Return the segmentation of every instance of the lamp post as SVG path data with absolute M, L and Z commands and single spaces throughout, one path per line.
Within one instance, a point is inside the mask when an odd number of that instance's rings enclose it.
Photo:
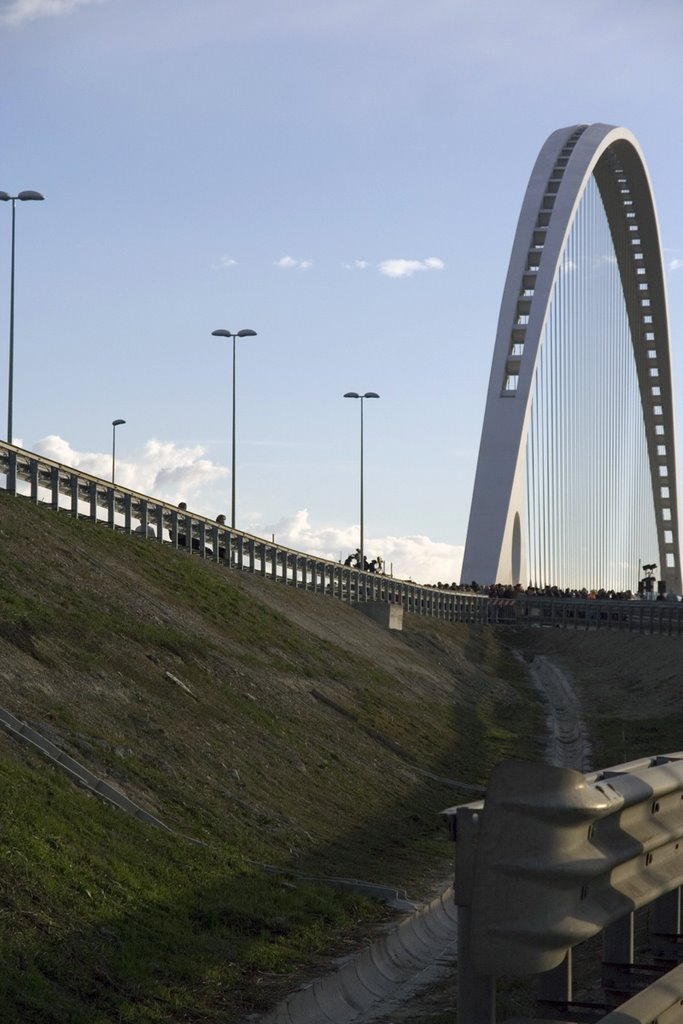
M 112 441 L 112 485 L 115 481 L 115 463 L 116 441 L 116 427 L 126 423 L 125 419 L 115 419 L 112 423 L 113 432 Z
M 364 399 L 371 399 L 381 397 L 375 392 L 367 392 L 362 395 L 356 392 L 346 392 L 343 397 L 347 398 L 360 399 L 360 408 L 361 412 L 360 421 L 360 545 L 359 549 L 360 561 L 359 569 L 364 569 L 365 564 L 364 557 L 364 444 L 363 403 Z
M 212 336 L 231 338 L 232 342 L 232 448 L 231 479 L 231 528 L 235 530 L 236 477 L 236 338 L 255 337 L 257 332 L 250 329 L 243 329 L 235 333 L 222 329 L 212 330 Z
M 10 311 L 9 344 L 8 400 L 8 417 L 7 440 L 11 445 L 13 437 L 12 424 L 13 402 L 14 338 L 14 293 L 15 271 L 15 225 L 16 201 L 43 201 L 45 196 L 35 191 L 30 190 L 20 192 L 14 197 L 3 191 L 0 191 L 0 201 L 12 201 L 11 254 L 10 279 Z

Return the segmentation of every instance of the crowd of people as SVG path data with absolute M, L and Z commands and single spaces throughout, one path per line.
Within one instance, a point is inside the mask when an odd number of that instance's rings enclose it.
M 354 553 L 349 555 L 343 562 L 345 566 L 363 570 L 368 572 L 384 574 L 385 566 L 384 560 L 378 556 L 374 559 L 370 561 L 365 556 L 361 556 L 360 548 Z
M 614 589 L 594 588 L 563 588 L 552 585 L 538 587 L 531 584 L 525 588 L 520 584 L 515 585 L 498 583 L 482 585 L 475 580 L 468 584 L 455 582 L 447 583 L 441 581 L 431 584 L 419 584 L 430 588 L 476 594 L 493 599 L 513 599 L 524 596 L 531 597 L 589 600 L 609 600 L 626 601 L 636 599 L 663 600 L 674 599 L 674 595 L 667 595 L 662 585 L 658 585 L 652 571 L 656 565 L 646 565 L 642 569 L 649 570 L 644 578 L 639 581 L 637 594 L 630 590 L 620 591 Z M 343 565 L 368 572 L 381 574 L 385 574 L 385 561 L 379 556 L 369 561 L 361 552 L 359 548 L 344 560 Z M 221 514 L 216 517 L 216 523 L 223 528 L 226 524 L 226 516 Z M 187 543 L 185 535 L 178 533 L 178 544 L 182 546 Z M 186 512 L 187 506 L 185 502 L 180 502 L 178 507 L 181 512 Z M 199 547 L 198 539 L 193 538 L 192 543 L 193 547 Z M 148 531 L 154 536 L 153 527 L 148 527 Z M 225 557 L 225 553 L 221 548 L 220 557 Z
M 639 584 L 637 594 L 630 590 L 620 591 L 614 589 L 594 588 L 562 588 L 552 585 L 538 587 L 531 585 L 525 588 L 520 584 L 514 585 L 495 584 L 481 585 L 474 581 L 468 585 L 460 585 L 457 589 L 478 594 L 496 599 L 513 599 L 521 596 L 568 599 L 593 600 L 608 600 L 627 601 L 635 599 L 666 600 L 667 595 L 664 589 L 657 586 L 657 582 L 653 576 L 646 576 Z

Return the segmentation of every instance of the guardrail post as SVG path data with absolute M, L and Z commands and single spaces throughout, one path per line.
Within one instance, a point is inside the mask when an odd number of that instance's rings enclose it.
M 495 1024 L 496 999 L 495 978 L 477 973 L 472 962 L 471 951 L 471 896 L 473 888 L 479 825 L 479 811 L 466 806 L 455 808 L 455 818 L 450 821 L 451 827 L 455 826 L 455 867 L 454 896 L 458 911 L 457 992 L 457 1024 Z
M 97 482 L 93 480 L 90 482 L 89 489 L 89 515 L 93 522 L 97 522 Z
M 113 529 L 115 525 L 115 492 L 113 487 L 107 487 L 107 523 L 109 527 Z
M 140 501 L 139 519 L 140 525 L 140 531 L 143 536 L 147 537 L 148 519 L 148 502 L 144 499 Z
M 572 949 L 569 949 L 563 961 L 555 968 L 539 975 L 538 1000 L 540 1004 L 549 1004 L 556 1008 L 563 1008 L 573 1000 L 572 954 Z
M 132 533 L 132 522 L 133 518 L 132 513 L 132 496 L 129 494 L 124 494 L 124 531 L 129 534 Z
M 17 494 L 17 453 L 11 450 L 8 454 L 7 490 L 10 494 L 15 495 Z
M 156 534 L 156 538 L 159 543 L 164 543 L 164 510 L 161 505 L 157 505 L 155 511 Z
M 51 509 L 58 512 L 60 506 L 59 503 L 60 494 L 59 490 L 60 486 L 60 470 L 58 466 L 53 466 L 51 469 Z
M 77 475 L 72 473 L 69 480 L 70 500 L 70 512 L 73 518 L 78 518 L 79 483 Z
M 177 549 L 178 543 L 178 516 L 176 511 L 172 510 L 170 514 L 169 524 L 168 528 L 169 530 L 170 542 L 173 547 Z
M 651 949 L 654 958 L 671 959 L 677 959 L 677 950 L 681 935 L 681 889 L 677 888 L 672 891 L 658 898 L 651 903 L 650 914 Z
M 635 959 L 634 916 L 632 911 L 619 920 L 608 925 L 603 931 L 603 951 L 602 984 L 603 990 L 611 1005 L 618 1005 L 630 992 L 629 979 L 630 969 Z
M 31 460 L 29 465 L 30 483 L 30 499 L 35 504 L 39 503 L 38 502 L 39 466 L 37 460 Z

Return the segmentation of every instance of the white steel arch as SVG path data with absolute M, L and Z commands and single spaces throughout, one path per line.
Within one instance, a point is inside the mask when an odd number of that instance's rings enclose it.
M 501 304 L 461 577 L 462 582 L 577 586 L 631 589 L 636 581 L 639 560 L 655 562 L 669 592 L 681 594 L 673 398 L 666 292 L 656 212 L 648 172 L 637 140 L 626 129 L 595 123 L 557 130 L 545 142 L 533 169 L 520 214 Z M 604 282 L 588 302 L 574 272 L 581 261 L 594 278 L 602 262 Z

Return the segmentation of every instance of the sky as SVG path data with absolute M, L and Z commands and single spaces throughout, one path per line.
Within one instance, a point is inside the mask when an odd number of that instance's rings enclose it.
M 378 392 L 380 400 L 363 402 L 364 530 L 367 557 L 381 556 L 396 576 L 425 583 L 459 579 L 500 301 L 521 203 L 537 153 L 553 130 L 578 123 L 601 122 L 630 129 L 643 149 L 656 200 L 667 279 L 676 396 L 683 386 L 683 191 L 680 178 L 683 122 L 677 112 L 683 83 L 683 4 L 678 0 L 280 0 L 0 0 L 0 191 L 38 190 L 46 202 L 16 202 L 13 441 L 32 451 L 106 478 L 111 472 L 113 419 L 125 419 L 116 434 L 116 482 L 209 516 L 231 512 L 232 342 L 211 336 L 214 329 L 257 331 L 236 343 L 236 526 L 310 553 L 339 559 L 358 547 L 360 518 L 360 402 L 342 398 L 345 392 Z M 0 205 L 0 431 L 6 425 L 11 202 Z

